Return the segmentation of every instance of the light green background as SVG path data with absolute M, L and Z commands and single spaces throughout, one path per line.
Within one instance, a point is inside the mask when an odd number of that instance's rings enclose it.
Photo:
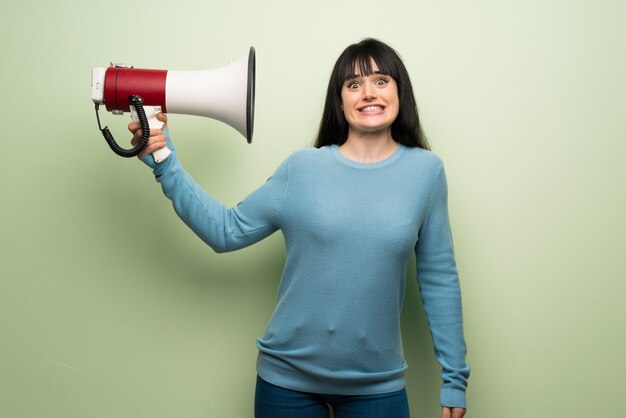
M 150 418 L 251 417 L 256 343 L 271 313 L 284 254 L 280 233 L 251 248 L 217 256 L 178 221 L 148 169 L 141 162 L 119 158 L 109 151 L 98 132 L 90 92 L 90 68 L 121 62 L 145 68 L 194 69 L 215 68 L 246 54 L 250 45 L 257 49 L 257 101 L 255 135 L 252 146 L 225 124 L 204 118 L 172 115 L 169 122 L 182 161 L 198 182 L 226 204 L 234 205 L 263 182 L 290 152 L 312 144 L 332 63 L 344 47 L 369 35 L 387 41 L 401 53 L 410 71 L 426 132 L 446 164 L 450 188 L 450 208 L 462 285 L 469 361 L 473 368 L 468 395 L 471 418 L 620 417 L 626 393 L 626 260 L 626 161 L 626 4 L 622 1 L 310 1 L 94 1 L 8 2 L 0 5 L 1 64 L 0 347 L 0 416 L 8 418 Z M 437 417 L 439 377 L 415 284 L 410 281 L 403 320 L 410 400 L 413 417 Z M 118 138 L 127 138 L 127 118 L 104 113 L 102 117 Z

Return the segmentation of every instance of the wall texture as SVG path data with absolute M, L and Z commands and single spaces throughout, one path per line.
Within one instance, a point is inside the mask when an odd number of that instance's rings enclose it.
M 257 109 L 254 143 L 248 146 L 234 129 L 207 119 L 172 114 L 169 122 L 181 159 L 199 183 L 229 206 L 259 187 L 288 153 L 312 143 L 331 66 L 343 47 L 370 35 L 387 41 L 401 53 L 411 73 L 424 125 L 435 150 L 446 162 L 450 191 L 450 208 L 463 291 L 469 362 L 474 366 L 468 393 L 470 416 L 484 418 L 615 417 L 626 394 L 625 262 L 626 156 L 626 3 L 619 1 L 573 2 L 453 1 L 434 2 L 254 1 L 60 1 L 35 4 L 10 1 L 0 5 L 0 33 L 2 41 L 0 257 L 0 416 L 15 418 L 125 417 L 150 418 L 251 417 L 257 335 L 261 334 L 272 309 L 284 253 L 280 234 L 238 253 L 216 255 L 182 225 L 142 162 L 114 157 L 98 133 L 90 92 L 90 68 L 121 62 L 145 68 L 195 69 L 214 68 L 245 54 L 251 45 L 257 49 Z M 403 320 L 411 408 L 415 417 L 437 417 L 438 372 L 414 282 L 410 283 Z M 126 137 L 127 118 L 104 113 L 102 119 L 120 139 Z

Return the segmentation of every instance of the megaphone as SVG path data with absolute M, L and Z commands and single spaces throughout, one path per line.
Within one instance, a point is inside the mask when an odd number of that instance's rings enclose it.
M 251 46 L 248 55 L 222 67 L 207 70 L 185 71 L 174 71 L 136 68 L 118 64 L 105 68 L 92 68 L 92 99 L 95 104 L 99 128 L 113 151 L 122 157 L 133 157 L 140 153 L 147 145 L 150 127 L 159 128 L 163 125 L 156 117 L 157 113 L 162 112 L 202 116 L 222 121 L 239 131 L 250 143 L 252 139 L 254 120 L 255 86 L 255 50 Z M 106 110 L 116 114 L 131 112 L 132 117 L 140 122 L 143 134 L 141 142 L 132 149 L 123 149 L 116 143 L 107 127 L 101 127 L 98 109 L 104 103 Z M 166 159 L 171 151 L 165 148 L 152 154 L 158 164 Z

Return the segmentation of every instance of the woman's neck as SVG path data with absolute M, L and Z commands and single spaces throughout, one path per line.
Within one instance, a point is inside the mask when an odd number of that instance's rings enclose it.
M 371 163 L 381 161 L 389 157 L 394 153 L 398 146 L 391 136 L 390 131 L 386 134 L 380 135 L 359 135 L 350 133 L 345 143 L 338 147 L 345 157 L 358 162 Z

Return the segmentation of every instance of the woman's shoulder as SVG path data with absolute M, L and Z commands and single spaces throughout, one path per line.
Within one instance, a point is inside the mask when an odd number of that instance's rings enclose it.
M 406 149 L 404 153 L 408 158 L 416 163 L 423 164 L 427 164 L 433 166 L 433 168 L 441 168 L 444 164 L 442 158 L 433 152 L 433 151 L 417 147 L 412 147 L 402 146 Z
M 280 175 L 282 172 L 286 177 L 291 177 L 297 173 L 306 173 L 317 170 L 320 170 L 320 165 L 323 165 L 327 158 L 326 156 L 331 154 L 326 150 L 310 147 L 306 147 L 291 152 L 282 162 L 276 170 L 275 175 Z

